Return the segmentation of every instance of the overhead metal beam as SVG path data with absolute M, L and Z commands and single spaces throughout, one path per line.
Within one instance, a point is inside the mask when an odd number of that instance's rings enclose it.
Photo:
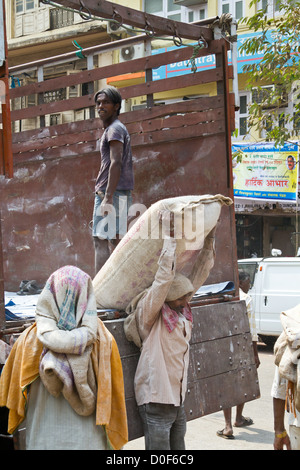
M 55 3 L 77 10 L 82 15 L 88 19 L 90 14 L 98 17 L 116 21 L 121 25 L 123 24 L 133 26 L 144 30 L 148 32 L 150 36 L 155 35 L 165 35 L 173 37 L 177 40 L 182 39 L 189 39 L 196 40 L 203 39 L 208 42 L 213 39 L 213 31 L 207 26 L 200 26 L 190 23 L 186 23 L 180 22 L 150 14 L 114 3 L 103 0 L 55 0 Z

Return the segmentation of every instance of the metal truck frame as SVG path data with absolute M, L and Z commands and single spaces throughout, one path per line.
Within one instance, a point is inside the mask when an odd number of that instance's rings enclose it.
M 72 8 L 89 17 L 90 14 L 142 29 L 145 33 L 81 50 L 87 61 L 87 69 L 64 77 L 63 87 L 88 84 L 88 95 L 43 104 L 44 92 L 61 89 L 63 78 L 43 79 L 43 67 L 78 59 L 75 52 L 13 67 L 9 71 L 15 74 L 38 69 L 38 81 L 10 90 L 10 100 L 31 95 L 37 95 L 37 105 L 10 112 L 12 121 L 22 121 L 33 117 L 39 119 L 38 128 L 12 134 L 12 142 L 14 177 L 0 180 L 3 241 L 3 253 L 0 249 L 0 308 L 0 328 L 4 338 L 13 333 L 19 334 L 24 328 L 24 324 L 5 321 L 3 300 L 4 282 L 7 290 L 15 290 L 21 279 L 35 279 L 42 284 L 56 268 L 68 264 L 75 264 L 93 276 L 93 245 L 89 224 L 92 215 L 94 182 L 99 167 L 97 143 L 102 134 L 99 117 L 46 127 L 44 117 L 50 114 L 89 108 L 93 117 L 93 98 L 97 81 L 142 71 L 146 79 L 141 83 L 120 89 L 123 99 L 128 100 L 142 96 L 145 108 L 122 113 L 120 117 L 129 130 L 133 148 L 135 177 L 134 201 L 148 207 L 158 200 L 175 196 L 197 194 L 221 194 L 233 198 L 231 135 L 235 127 L 235 95 L 236 85 L 235 22 L 216 17 L 197 24 L 186 24 L 161 18 L 102 0 L 57 0 L 56 3 Z M 186 408 L 188 419 L 194 419 L 259 397 L 259 388 L 252 346 L 252 341 L 244 302 L 239 301 L 234 206 L 223 208 L 216 235 L 216 261 L 206 284 L 233 281 L 235 288 L 229 295 L 209 296 L 193 304 L 194 322 Z M 105 323 L 116 338 L 123 363 L 130 440 L 143 435 L 134 397 L 133 377 L 140 351 L 124 337 L 122 320 L 110 320 Z M 138 43 L 145 44 L 145 57 L 99 68 L 92 67 L 94 54 Z M 196 69 L 185 75 L 153 80 L 153 69 L 177 62 L 189 60 L 214 55 L 214 66 L 204 71 Z M 151 55 L 151 42 L 158 36 L 169 36 L 178 47 L 172 51 Z M 155 105 L 156 98 L 170 90 L 177 90 L 178 101 L 170 104 Z M 214 84 L 215 94 L 204 97 L 200 88 L 206 84 Z M 228 66 L 228 51 L 232 49 L 233 65 Z M 187 91 L 197 97 L 182 98 Z M 185 45 L 186 40 L 194 40 L 194 45 Z

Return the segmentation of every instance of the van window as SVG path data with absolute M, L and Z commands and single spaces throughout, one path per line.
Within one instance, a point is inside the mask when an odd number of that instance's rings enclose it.
M 265 267 L 264 280 L 264 285 L 266 290 L 271 291 L 277 290 L 280 285 L 281 290 L 287 292 L 299 292 L 300 288 L 300 272 L 299 265 L 287 265 L 283 264 L 281 265 L 269 265 Z
M 258 263 L 253 262 L 251 263 L 246 263 L 248 262 L 242 263 L 239 262 L 238 265 L 238 269 L 243 271 L 247 273 L 250 277 L 250 288 L 252 288 L 254 282 L 255 274 L 257 270 L 258 266 Z

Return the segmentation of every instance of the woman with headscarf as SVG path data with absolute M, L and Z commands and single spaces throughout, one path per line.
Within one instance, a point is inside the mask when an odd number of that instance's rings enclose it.
M 120 449 L 128 440 L 127 424 L 122 366 L 116 342 L 97 315 L 95 298 L 91 278 L 77 267 L 66 266 L 51 274 L 37 302 L 35 323 L 23 332 L 15 343 L 3 370 L 0 381 L 0 406 L 6 406 L 9 410 L 8 433 L 13 434 L 24 420 L 26 415 L 26 449 L 79 450 Z

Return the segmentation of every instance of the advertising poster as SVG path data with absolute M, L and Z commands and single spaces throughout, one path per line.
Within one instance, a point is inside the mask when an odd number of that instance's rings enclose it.
M 236 144 L 232 145 L 232 151 L 233 157 L 237 151 L 243 151 L 241 162 L 237 162 L 237 158 L 233 158 L 233 177 L 234 197 L 247 198 L 257 200 L 267 200 L 292 202 L 296 203 L 297 199 L 298 181 L 298 143 L 286 143 L 282 148 L 276 148 L 273 143 L 263 142 L 265 143 L 247 144 Z

